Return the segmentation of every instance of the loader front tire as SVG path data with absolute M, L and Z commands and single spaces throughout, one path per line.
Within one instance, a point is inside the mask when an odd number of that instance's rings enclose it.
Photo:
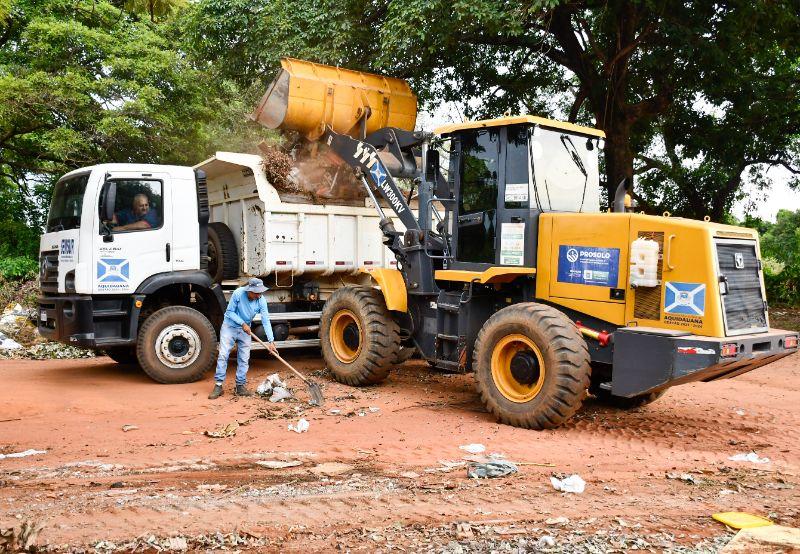
M 380 292 L 366 286 L 348 286 L 336 290 L 326 302 L 321 315 L 320 334 L 323 358 L 337 381 L 354 386 L 372 385 L 383 381 L 398 358 L 400 347 L 399 326 L 390 313 Z
M 502 423 L 537 430 L 555 428 L 567 421 L 580 407 L 587 393 L 591 371 L 587 346 L 575 324 L 563 313 L 551 307 L 535 303 L 521 303 L 499 310 L 485 323 L 476 340 L 473 361 L 477 389 L 488 410 Z
M 157 310 L 145 320 L 140 328 L 137 339 L 137 358 L 140 365 L 147 375 L 159 383 L 170 384 L 193 382 L 199 380 L 203 374 L 214 366 L 217 352 L 217 338 L 215 330 L 207 318 L 199 311 L 183 306 L 171 306 Z

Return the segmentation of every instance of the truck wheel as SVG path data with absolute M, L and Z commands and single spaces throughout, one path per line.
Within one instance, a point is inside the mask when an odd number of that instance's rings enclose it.
M 201 378 L 203 374 L 214 366 L 216 356 L 217 338 L 214 328 L 206 317 L 196 310 L 181 306 L 173 306 L 156 310 L 139 329 L 137 344 L 137 358 L 144 372 L 157 382 L 168 384 L 192 382 Z
M 630 410 L 647 405 L 657 400 L 666 394 L 666 389 L 659 391 L 629 398 L 612 395 L 610 392 L 603 389 L 597 390 L 590 390 L 599 402 L 623 410 Z
M 225 223 L 215 222 L 208 225 L 208 272 L 211 277 L 213 282 L 219 283 L 227 279 L 237 279 L 239 275 L 239 257 L 234 235 Z
M 137 364 L 138 362 L 135 349 L 131 347 L 121 347 L 103 350 L 105 354 L 117 363 L 125 365 L 130 365 Z
M 586 343 L 574 323 L 563 313 L 551 307 L 534 303 L 521 303 L 499 310 L 485 323 L 476 340 L 473 363 L 477 389 L 488 409 L 500 422 L 530 429 L 553 429 L 565 422 L 580 408 L 589 384 L 591 371 Z
M 320 335 L 323 358 L 337 381 L 354 386 L 375 384 L 384 380 L 397 359 L 400 348 L 399 327 L 386 306 L 382 295 L 371 287 L 358 286 L 339 288 L 328 299 L 322 311 L 320 326 Z

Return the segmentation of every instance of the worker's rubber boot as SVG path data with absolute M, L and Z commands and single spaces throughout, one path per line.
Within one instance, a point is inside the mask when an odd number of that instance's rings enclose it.
M 209 399 L 213 400 L 218 398 L 223 395 L 223 389 L 221 385 L 215 385 L 215 386 L 211 393 L 209 394 L 208 399 Z
M 235 391 L 235 395 L 237 396 L 246 397 L 253 396 L 253 393 L 246 388 L 246 385 L 236 385 Z

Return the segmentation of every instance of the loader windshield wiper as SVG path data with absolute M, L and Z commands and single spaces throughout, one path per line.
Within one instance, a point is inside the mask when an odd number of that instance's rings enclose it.
M 560 138 L 562 144 L 569 154 L 572 160 L 584 176 L 584 181 L 583 192 L 581 198 L 581 204 L 577 212 L 582 212 L 583 206 L 585 201 L 586 191 L 588 184 L 588 173 L 582 159 L 578 153 L 577 149 L 569 135 L 562 134 Z

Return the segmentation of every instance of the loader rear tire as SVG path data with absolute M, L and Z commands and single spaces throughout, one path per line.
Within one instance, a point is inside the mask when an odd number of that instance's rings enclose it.
M 321 346 L 324 360 L 337 381 L 354 386 L 372 385 L 383 381 L 398 358 L 400 350 L 400 339 L 399 326 L 390 313 L 380 292 L 369 287 L 359 286 L 348 286 L 336 290 L 326 302 L 321 315 L 320 330 Z
M 211 277 L 213 282 L 218 283 L 228 279 L 237 279 L 239 276 L 239 256 L 238 251 L 233 233 L 226 224 L 219 222 L 213 222 L 208 225 L 208 272 Z
M 487 408 L 500 422 L 519 427 L 539 430 L 555 428 L 567 421 L 581 406 L 589 387 L 591 370 L 587 345 L 574 323 L 563 313 L 551 307 L 535 303 L 521 303 L 499 310 L 485 323 L 476 340 L 473 363 L 477 389 Z
M 183 306 L 170 306 L 155 311 L 140 327 L 137 340 L 137 357 L 140 365 L 147 375 L 159 383 L 170 384 L 193 382 L 199 380 L 205 372 L 214 367 L 217 351 L 217 335 L 209 320 L 199 311 Z
M 599 390 L 591 390 L 592 393 L 600 403 L 622 410 L 632 410 L 649 404 L 657 400 L 666 394 L 666 389 L 661 391 L 645 394 L 629 398 L 613 395 L 605 390 L 601 389 Z

